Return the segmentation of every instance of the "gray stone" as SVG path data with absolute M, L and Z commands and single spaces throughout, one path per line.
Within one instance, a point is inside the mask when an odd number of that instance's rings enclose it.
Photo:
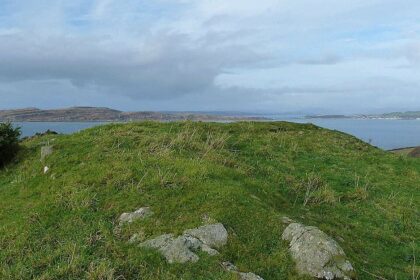
M 168 263 L 176 263 L 197 262 L 200 258 L 191 250 L 197 250 L 199 245 L 199 240 L 198 243 L 183 236 L 180 236 L 172 241 L 166 246 L 161 247 L 159 250 L 165 257 Z
M 218 251 L 205 244 L 200 242 L 201 244 L 201 248 L 200 246 L 201 251 L 202 251 L 212 256 L 218 255 L 219 253 Z
M 239 275 L 240 280 L 265 280 L 259 276 L 255 274 L 250 272 L 246 273 L 244 273 L 240 272 Z
M 290 242 L 290 246 L 289 249 L 294 260 L 295 260 L 297 270 L 300 274 L 328 280 L 339 279 L 349 280 L 355 278 L 355 272 L 351 264 L 347 259 L 343 249 L 339 246 L 337 242 L 316 227 L 306 226 L 296 223 L 292 223 L 287 227 L 283 233 L 282 238 Z
M 202 243 L 197 239 L 184 236 L 180 236 L 176 238 L 171 234 L 165 234 L 153 239 L 144 242 L 139 245 L 142 247 L 157 249 L 166 259 L 170 263 L 176 263 L 197 262 L 200 258 L 193 252 L 199 249 Z
M 126 223 L 131 223 L 137 220 L 145 218 L 151 216 L 153 213 L 149 207 L 143 207 L 131 213 L 123 213 L 119 218 L 119 224 L 122 225 Z
M 202 231 L 205 229 L 199 228 L 190 230 L 186 230 L 184 234 L 175 238 L 172 234 L 167 234 L 151 239 L 138 245 L 142 247 L 157 249 L 166 259 L 170 263 L 176 263 L 195 262 L 199 260 L 199 257 L 194 253 L 200 250 L 212 256 L 219 254 L 219 252 L 210 245 L 216 245 L 221 246 L 221 244 L 225 244 L 227 240 L 227 232 L 224 227 L 220 224 L 214 224 L 216 225 L 203 226 L 208 231 Z M 194 233 L 200 236 L 204 239 L 201 239 L 189 233 Z M 223 230 L 226 231 L 226 236 L 224 236 Z M 129 240 L 138 238 L 134 236 Z M 195 231 L 201 229 L 197 232 Z
M 168 246 L 169 243 L 173 242 L 174 238 L 175 237 L 171 234 L 165 234 L 152 239 L 148 240 L 140 244 L 141 247 L 153 248 L 154 249 L 159 249 L 163 247 Z
M 208 225 L 203 226 L 193 229 L 185 230 L 184 234 L 192 236 L 198 239 L 203 243 L 213 248 L 219 248 L 226 245 L 228 237 L 228 233 L 224 226 L 220 223 L 216 223 L 218 224 Z
M 47 157 L 53 153 L 53 146 L 47 145 L 49 146 L 45 146 L 41 147 L 41 161 L 44 161 L 46 157 Z
M 226 262 L 222 262 L 222 267 L 227 271 L 234 272 L 238 272 L 238 268 L 232 263 L 227 261 Z

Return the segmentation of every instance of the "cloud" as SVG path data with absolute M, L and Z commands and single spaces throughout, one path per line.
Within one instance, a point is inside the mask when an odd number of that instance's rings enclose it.
M 325 56 L 320 57 L 313 59 L 307 59 L 299 61 L 298 63 L 312 65 L 327 65 L 339 63 L 341 60 L 341 58 L 339 56 L 335 55 L 327 55 Z
M 101 90 L 130 96 L 134 98 L 175 98 L 182 95 L 203 91 L 213 87 L 214 79 L 226 68 L 239 67 L 259 60 L 259 56 L 241 47 L 229 47 L 213 49 L 209 46 L 190 46 L 188 37 L 183 35 L 166 33 L 160 33 L 144 39 L 142 46 L 134 46 L 116 47 L 115 43 L 104 38 L 85 40 L 79 38 L 51 37 L 39 40 L 20 36 L 13 36 L 5 37 L 0 42 L 0 60 L 4 62 L 0 66 L 0 80 L 8 82 L 15 81 L 24 81 L 61 80 L 68 81 L 77 87 L 96 87 Z
M 41 0 L 32 1 L 14 0 L 0 0 L 0 89 L 1 107 L 17 107 L 21 104 L 41 104 L 45 107 L 85 105 L 117 106 L 121 109 L 168 109 L 191 110 L 197 109 L 274 110 L 310 110 L 322 108 L 326 110 L 347 110 L 356 111 L 374 109 L 379 105 L 384 108 L 406 109 L 420 107 L 418 88 L 420 84 L 420 49 L 419 2 L 414 0 L 397 3 L 392 0 L 356 0 L 343 2 L 334 0 L 309 1 L 305 0 L 284 1 L 270 0 L 253 1 L 249 0 L 163 0 L 145 1 L 85 0 L 63 1 Z

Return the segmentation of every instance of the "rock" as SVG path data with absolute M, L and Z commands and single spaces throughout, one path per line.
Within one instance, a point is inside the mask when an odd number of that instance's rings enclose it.
M 176 263 L 197 262 L 200 258 L 192 251 L 198 250 L 200 242 L 196 239 L 195 240 L 189 239 L 183 236 L 180 236 L 172 241 L 166 246 L 161 247 L 159 250 L 165 257 L 169 263 Z
M 174 263 L 197 262 L 200 258 L 194 253 L 200 250 L 212 256 L 219 254 L 219 252 L 212 247 L 219 247 L 227 243 L 227 232 L 222 224 L 215 224 L 194 229 L 186 230 L 184 234 L 175 238 L 172 234 L 165 234 L 155 238 L 150 239 L 138 245 L 142 247 L 157 249 L 166 259 L 170 263 Z M 134 236 L 130 240 L 136 237 Z
M 45 146 L 41 147 L 41 161 L 44 161 L 46 157 L 47 157 L 53 153 L 53 146 L 47 145 L 49 146 Z
M 176 263 L 197 262 L 200 258 L 191 250 L 198 250 L 200 246 L 201 242 L 199 240 L 190 238 L 184 236 L 180 236 L 176 238 L 171 234 L 165 234 L 153 239 L 147 241 L 140 244 L 140 247 L 143 247 L 157 249 L 166 259 L 170 263 Z
M 141 247 L 153 248 L 154 249 L 159 249 L 166 246 L 170 243 L 173 242 L 174 238 L 173 234 L 165 234 L 152 239 L 148 240 L 140 244 Z
M 339 246 L 337 242 L 316 227 L 307 226 L 297 223 L 291 223 L 284 231 L 281 238 L 290 242 L 290 251 L 292 256 L 296 263 L 297 270 L 300 274 L 328 280 L 337 279 L 349 280 L 355 278 L 355 272 L 351 264 L 347 259 L 343 249 Z
M 189 235 L 198 239 L 203 243 L 213 248 L 219 248 L 226 245 L 228 237 L 228 233 L 224 226 L 220 223 L 215 224 L 202 226 L 197 228 L 184 231 L 184 235 Z
M 233 264 L 231 262 L 225 261 L 227 262 L 222 262 L 222 267 L 227 271 L 234 272 L 238 272 L 238 268 Z
M 253 273 L 249 272 L 248 273 L 240 272 L 236 266 L 230 262 L 223 262 L 222 265 L 225 270 L 236 274 L 238 275 L 240 280 L 264 280 L 264 279 L 257 275 Z
M 257 275 L 253 273 L 244 273 L 240 272 L 239 275 L 240 280 L 264 280 L 264 279 Z
M 201 243 L 201 245 L 200 249 L 204 252 L 205 252 L 210 255 L 213 256 L 218 255 L 219 253 L 218 251 L 203 243 Z
M 123 213 L 119 218 L 119 225 L 122 225 L 126 223 L 131 223 L 137 220 L 145 218 L 151 216 L 153 213 L 149 207 L 143 207 L 131 213 Z

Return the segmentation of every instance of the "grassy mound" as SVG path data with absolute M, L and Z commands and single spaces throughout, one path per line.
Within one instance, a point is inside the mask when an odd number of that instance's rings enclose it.
M 244 271 L 251 271 L 267 279 L 305 279 L 296 274 L 285 243 L 280 237 L 285 226 L 280 222 L 282 216 L 286 215 L 307 225 L 317 226 L 338 241 L 357 270 L 360 279 L 393 279 L 409 279 L 420 270 L 414 260 L 419 253 L 420 160 L 399 156 L 382 151 L 345 134 L 327 130 L 311 125 L 284 123 L 242 123 L 224 124 L 202 123 L 146 123 L 114 124 L 97 127 L 72 135 L 47 135 L 25 140 L 19 156 L 19 163 L 0 171 L 0 279 L 236 279 L 235 275 L 225 272 L 220 265 L 221 261 L 229 260 Z M 178 234 L 184 230 L 201 225 L 204 217 L 224 224 L 229 232 L 229 242 L 216 257 L 200 254 L 201 260 L 194 264 L 170 265 L 156 252 L 128 244 L 129 236 L 140 232 L 147 238 L 166 233 Z M 119 235 L 115 235 L 114 228 L 121 213 L 134 210 L 143 206 L 150 206 L 155 214 L 151 218 L 133 223 L 123 229 Z M 40 162 L 40 147 L 47 142 L 54 144 L 54 152 L 44 163 Z M 51 169 L 47 174 L 42 174 L 45 164 Z

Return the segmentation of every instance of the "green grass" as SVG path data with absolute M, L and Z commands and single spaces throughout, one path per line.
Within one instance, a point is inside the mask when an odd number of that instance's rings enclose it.
M 412 279 L 419 269 L 414 260 L 420 258 L 419 249 L 420 159 L 409 158 L 382 151 L 345 134 L 308 125 L 281 122 L 265 123 L 248 122 L 227 124 L 180 122 L 172 123 L 143 122 L 100 126 L 71 135 L 48 135 L 25 140 L 17 161 L 0 172 L 0 279 L 237 279 L 223 270 L 219 262 L 228 260 L 236 264 L 241 270 L 254 272 L 266 279 L 307 279 L 296 274 L 285 243 L 280 239 L 284 227 L 279 218 L 286 215 L 307 225 L 317 226 L 338 241 L 345 251 L 358 273 L 359 279 L 397 279 Z M 185 229 L 200 226 L 205 215 L 224 224 L 229 231 L 229 242 L 215 258 L 202 254 L 199 263 L 183 265 L 169 265 L 158 253 L 131 245 L 126 242 L 132 234 L 142 231 L 147 238 L 166 233 L 180 233 Z M 125 227 L 119 235 L 114 235 L 114 228 L 121 213 L 134 210 L 143 206 L 150 206 L 156 215 Z M 48 141 L 54 145 L 54 152 L 44 163 L 40 163 L 40 147 Z M 43 175 L 44 164 L 50 167 L 50 173 Z

